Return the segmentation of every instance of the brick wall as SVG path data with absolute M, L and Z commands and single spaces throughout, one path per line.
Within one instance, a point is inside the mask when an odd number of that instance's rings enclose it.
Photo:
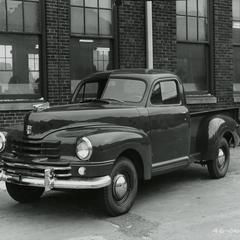
M 154 56 L 154 68 L 167 70 L 171 71 L 175 71 L 176 67 L 176 1 L 154 0 L 153 3 L 153 38 L 154 50 L 153 48 Z
M 46 8 L 45 12 L 46 18 L 46 53 L 47 62 L 48 96 L 48 101 L 52 104 L 62 104 L 67 103 L 71 92 L 70 71 L 70 10 L 69 1 L 63 0 L 46 0 Z
M 146 68 L 146 58 L 145 27 L 145 1 L 127 0 L 129 1 L 123 1 L 123 5 L 118 8 L 118 25 L 119 59 L 119 68 Z
M 12 126 L 12 125 L 16 125 L 24 123 L 23 122 L 24 118 L 28 111 L 16 111 L 12 112 L 6 111 L 2 111 L 4 112 L 0 112 L 0 129 Z

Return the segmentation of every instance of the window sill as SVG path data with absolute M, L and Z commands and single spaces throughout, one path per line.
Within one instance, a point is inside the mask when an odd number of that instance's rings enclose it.
M 35 105 L 47 103 L 47 104 L 49 103 L 43 100 L 28 101 L 20 100 L 10 100 L 8 101 L 4 100 L 0 100 L 0 111 L 29 111 L 33 109 Z
M 217 102 L 217 98 L 215 96 L 209 95 L 199 95 L 193 96 L 195 95 L 187 95 L 186 97 L 186 101 L 188 105 L 205 104 L 216 104 Z

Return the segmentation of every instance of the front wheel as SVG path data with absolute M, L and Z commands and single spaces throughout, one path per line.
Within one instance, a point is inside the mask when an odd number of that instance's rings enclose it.
M 215 159 L 208 161 L 207 164 L 208 170 L 211 177 L 211 178 L 215 179 L 224 178 L 228 170 L 230 161 L 230 154 L 229 145 L 226 139 L 222 138 L 216 146 L 216 155 Z
M 138 188 L 138 177 L 136 169 L 134 165 L 130 159 L 124 157 L 120 157 L 114 166 L 111 174 L 112 182 L 108 187 L 104 188 L 104 201 L 107 212 L 112 216 L 117 216 L 128 212 L 132 206 L 135 200 L 137 194 Z
M 19 185 L 6 182 L 6 188 L 8 192 L 9 195 L 16 201 L 20 203 L 29 203 L 34 202 L 40 199 L 40 198 L 44 192 L 44 188 L 42 188 L 26 186 Z

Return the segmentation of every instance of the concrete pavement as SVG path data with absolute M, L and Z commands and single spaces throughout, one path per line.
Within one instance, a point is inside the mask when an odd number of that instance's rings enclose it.
M 187 169 L 176 172 L 155 178 L 151 181 L 141 184 L 137 200 L 131 212 L 125 215 L 115 218 L 110 218 L 106 216 L 97 199 L 97 193 L 90 191 L 82 191 L 78 193 L 54 192 L 46 194 L 40 202 L 27 205 L 16 204 L 8 195 L 3 184 L 0 184 L 0 239 L 9 240 L 17 239 L 20 240 L 58 240 L 128 240 L 130 239 L 157 240 L 161 239 L 166 240 L 213 240 L 218 239 L 225 240 L 240 240 L 240 147 L 231 151 L 232 158 L 228 175 L 224 179 L 218 180 L 211 180 L 208 175 L 207 169 L 200 166 L 192 166 Z

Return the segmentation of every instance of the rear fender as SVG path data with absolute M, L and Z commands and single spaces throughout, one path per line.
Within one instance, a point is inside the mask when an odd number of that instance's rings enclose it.
M 216 115 L 208 118 L 204 120 L 200 126 L 199 131 L 197 142 L 198 149 L 202 154 L 202 160 L 209 160 L 213 159 L 216 155 L 215 150 L 216 152 L 216 146 L 221 138 L 224 137 L 228 136 L 227 140 L 229 141 L 228 137 L 232 138 L 232 141 L 235 146 L 239 144 L 239 139 L 236 129 L 237 131 L 237 123 L 230 117 L 223 115 Z

